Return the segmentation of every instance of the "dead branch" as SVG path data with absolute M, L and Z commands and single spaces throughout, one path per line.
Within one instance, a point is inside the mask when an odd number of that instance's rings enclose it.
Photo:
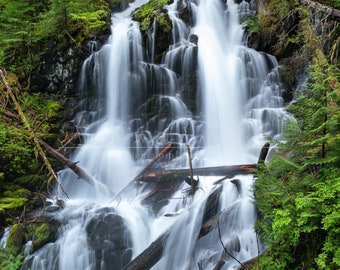
M 192 190 L 191 189 L 191 194 L 194 195 L 196 191 L 197 185 L 198 187 L 198 182 L 195 183 L 195 181 L 193 175 L 192 161 L 190 149 L 189 145 L 187 145 L 188 156 L 190 171 L 190 176 L 191 180 L 190 183 Z
M 240 267 L 241 265 L 243 269 L 247 269 L 247 267 L 246 266 L 241 263 L 243 262 L 241 262 L 227 250 L 222 240 L 220 228 L 219 221 L 219 219 L 217 219 L 217 228 L 220 242 L 223 248 L 226 253 L 227 254 L 236 261 L 240 264 Z
M 46 150 L 52 157 L 61 162 L 61 163 L 69 168 L 74 172 L 82 179 L 88 183 L 92 185 L 94 185 L 95 181 L 93 177 L 75 163 L 64 156 L 63 155 L 40 138 L 37 138 L 41 145 L 43 145 Z
M 262 164 L 264 163 L 268 153 L 270 145 L 269 143 L 266 143 L 262 148 L 258 159 L 258 163 L 256 164 Z
M 6 110 L 3 112 L 7 117 L 8 117 L 13 119 L 17 121 L 21 119 L 20 118 L 18 115 Z
M 62 146 L 60 147 L 59 147 L 58 151 L 59 151 L 63 148 L 67 146 L 69 144 L 78 136 L 79 136 L 78 132 L 77 132 L 73 134 L 71 135 L 73 136 L 69 136 L 69 134 L 66 130 L 65 138 L 64 139 L 60 141 L 59 139 L 59 141 Z
M 317 2 L 316 2 L 309 0 L 300 0 L 300 4 L 315 9 L 315 10 L 324 12 L 332 16 L 339 17 L 340 17 L 340 10 L 335 9 L 329 6 L 323 5 Z
M 137 181 L 141 180 L 144 176 L 152 167 L 160 158 L 169 152 L 174 150 L 173 146 L 174 145 L 170 143 L 146 166 L 134 179 L 136 181 Z

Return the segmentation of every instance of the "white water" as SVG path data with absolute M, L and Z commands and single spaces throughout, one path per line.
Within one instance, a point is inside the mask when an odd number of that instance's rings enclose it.
M 235 176 L 215 184 L 222 176 L 208 177 L 199 175 L 200 185 L 194 196 L 189 195 L 190 186 L 183 182 L 178 187 L 176 192 L 168 197 L 161 195 L 154 203 L 145 198 L 153 198 L 143 183 L 137 183 L 124 189 L 131 179 L 169 142 L 175 142 L 178 148 L 176 153 L 158 164 L 158 168 L 188 168 L 187 145 L 191 147 L 193 167 L 256 163 L 259 152 L 266 140 L 266 135 L 279 139 L 282 133 L 280 120 L 286 116 L 280 94 L 281 88 L 276 61 L 274 57 L 246 48 L 243 43 L 244 34 L 239 21 L 241 13 L 249 14 L 249 3 L 243 2 L 238 5 L 229 0 L 227 5 L 218 0 L 186 1 L 191 11 L 191 26 L 179 18 L 176 9 L 177 1 L 167 7 L 173 23 L 173 43 L 165 54 L 161 65 L 153 63 L 155 33 L 150 31 L 148 59 L 144 59 L 141 35 L 137 23 L 131 20 L 130 14 L 133 9 L 147 1 L 136 1 L 128 10 L 112 16 L 112 34 L 107 44 L 85 61 L 81 80 L 82 98 L 87 99 L 87 91 L 94 87 L 97 97 L 96 101 L 87 106 L 75 117 L 74 122 L 84 138 L 84 142 L 71 158 L 95 178 L 95 185 L 91 186 L 76 177 L 72 171 L 65 169 L 59 173 L 62 183 L 70 198 L 66 203 L 66 207 L 51 216 L 61 224 L 56 242 L 48 244 L 27 258 L 33 260 L 27 265 L 33 269 L 59 270 L 78 269 L 120 269 L 166 231 L 170 231 L 162 257 L 151 269 L 213 269 L 219 261 L 225 263 L 221 269 L 234 269 L 240 264 L 224 252 L 224 247 L 241 262 L 255 257 L 260 252 L 253 226 L 256 217 L 252 201 L 251 190 L 254 178 L 250 175 Z M 217 190 L 221 191 L 215 211 L 221 213 L 218 224 L 214 222 L 211 232 L 202 237 L 198 237 L 204 218 L 204 207 L 209 196 Z M 190 86 L 190 74 L 197 69 L 198 76 L 197 110 L 195 114 L 190 111 L 188 101 L 185 97 Z M 153 107 L 153 115 L 145 116 L 148 107 Z M 198 38 L 198 43 L 193 42 L 195 34 Z M 60 190 L 56 190 L 56 195 L 61 196 Z M 152 29 L 157 30 L 154 22 Z

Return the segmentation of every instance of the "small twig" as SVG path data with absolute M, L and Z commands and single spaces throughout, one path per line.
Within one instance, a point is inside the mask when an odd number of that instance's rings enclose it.
M 189 145 L 187 145 L 188 157 L 190 169 L 191 184 L 192 190 L 192 195 L 194 195 L 196 190 L 196 184 L 194 182 L 193 174 L 192 161 L 190 149 Z
M 219 239 L 222 246 L 225 252 L 232 258 L 240 264 L 243 269 L 247 269 L 247 267 L 246 266 L 241 263 L 243 262 L 241 262 L 229 252 L 228 251 L 225 246 L 222 240 L 221 232 L 220 230 L 219 219 L 215 220 L 217 221 L 217 226 Z
M 74 133 L 71 137 L 69 137 L 69 133 L 67 131 L 65 137 L 61 142 L 59 139 L 59 143 L 60 142 L 62 146 L 58 148 L 58 152 L 59 151 L 63 148 L 65 147 L 69 144 L 78 136 L 79 136 L 78 132 Z

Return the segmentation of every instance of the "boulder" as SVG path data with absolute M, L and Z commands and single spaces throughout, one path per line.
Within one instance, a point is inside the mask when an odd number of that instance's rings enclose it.
M 121 216 L 119 216 L 115 210 L 111 208 L 103 208 L 99 210 L 97 215 L 91 219 L 86 228 L 87 235 L 89 246 L 94 250 L 95 262 L 94 268 L 103 270 L 107 269 L 114 270 L 119 270 L 131 260 L 132 256 L 132 244 L 129 230 L 127 229 Z

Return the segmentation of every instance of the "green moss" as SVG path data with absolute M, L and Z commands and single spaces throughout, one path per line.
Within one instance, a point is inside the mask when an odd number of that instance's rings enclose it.
M 31 240 L 32 242 L 30 249 L 31 254 L 43 246 L 48 243 L 53 242 L 56 240 L 57 231 L 60 225 L 57 221 L 45 217 L 41 217 L 35 222 L 28 225 L 27 228 L 26 241 L 27 241 Z
M 54 237 L 55 238 L 51 228 L 50 224 L 46 223 L 44 223 L 37 227 L 36 228 L 33 238 L 31 248 L 31 252 L 33 252 L 35 251 L 44 245 L 49 242 L 51 242 L 51 237 L 52 237 L 54 241 Z
M 171 29 L 171 25 L 172 24 L 168 25 L 168 21 L 164 19 L 164 12 L 166 12 L 164 8 L 163 9 L 164 5 L 168 4 L 170 2 L 167 0 L 150 0 L 149 2 L 143 5 L 133 13 L 133 19 L 140 22 L 140 24 L 141 30 L 145 31 L 146 30 L 150 27 L 152 23 L 154 18 L 156 18 L 156 21 L 162 25 L 165 25 Z
M 21 207 L 27 202 L 29 197 L 31 196 L 31 192 L 28 190 L 17 185 L 10 185 L 6 187 L 6 189 L 1 196 L 0 201 L 0 209 L 16 209 Z
M 6 248 L 13 250 L 13 253 L 17 255 L 18 254 L 20 253 L 24 240 L 25 229 L 23 225 L 21 224 L 16 224 L 11 228 L 10 233 L 7 242 Z

